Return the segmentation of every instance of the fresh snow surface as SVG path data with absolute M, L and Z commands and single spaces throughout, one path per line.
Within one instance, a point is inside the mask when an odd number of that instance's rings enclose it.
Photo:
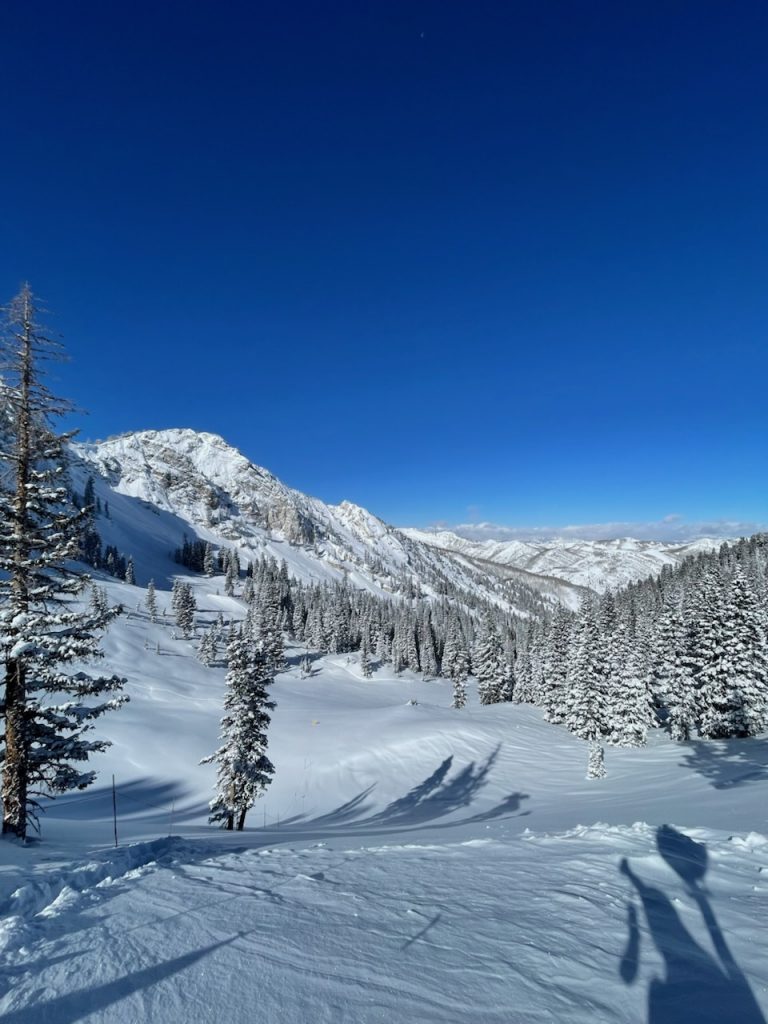
M 362 680 L 355 655 L 317 658 L 311 678 L 299 678 L 300 649 L 288 649 L 288 669 L 276 679 L 269 749 L 277 770 L 274 783 L 249 816 L 245 833 L 226 834 L 205 824 L 215 769 L 197 764 L 216 744 L 225 669 L 206 669 L 195 659 L 193 642 L 172 639 L 172 627 L 132 610 L 112 627 L 105 642 L 106 664 L 128 676 L 131 703 L 98 724 L 115 745 L 93 762 L 101 774 L 96 788 L 61 798 L 48 808 L 40 844 L 0 843 L 1 1024 L 262 1022 L 266 1024 L 419 1022 L 671 1024 L 675 1022 L 759 1022 L 768 1008 L 768 940 L 764 923 L 768 890 L 767 739 L 675 745 L 658 733 L 643 750 L 608 750 L 606 780 L 585 781 L 586 746 L 524 705 L 478 706 L 472 686 L 467 709 L 450 710 L 450 684 L 378 672 Z M 214 593 L 221 580 L 197 580 L 198 622 L 244 612 L 240 603 Z M 109 595 L 134 610 L 146 591 L 108 580 Z M 111 774 L 116 778 L 119 848 L 113 848 Z

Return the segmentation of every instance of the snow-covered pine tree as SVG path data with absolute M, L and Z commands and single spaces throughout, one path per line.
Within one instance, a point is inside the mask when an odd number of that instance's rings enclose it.
M 214 763 L 218 765 L 216 795 L 210 805 L 210 821 L 230 830 L 243 830 L 247 812 L 272 780 L 274 768 L 267 755 L 267 730 L 270 723 L 269 713 L 276 705 L 268 697 L 267 686 L 273 682 L 261 653 L 239 632 L 230 639 L 227 649 L 228 672 L 226 678 L 225 714 L 221 721 L 221 745 L 215 753 L 202 760 L 203 764 Z
M 681 597 L 676 591 L 670 594 L 657 623 L 656 638 L 651 674 L 652 684 L 659 700 L 667 710 L 667 725 L 671 737 L 677 741 L 689 741 L 695 731 L 698 716 L 696 684 L 689 667 L 690 663 L 687 657 L 689 633 L 680 608 Z
M 563 723 L 566 695 L 568 657 L 573 616 L 564 606 L 560 605 L 556 609 L 546 635 L 541 637 L 542 653 L 539 662 L 541 666 L 540 692 L 538 699 L 548 721 L 557 724 Z
M 714 562 L 704 568 L 693 590 L 689 593 L 685 608 L 685 613 L 690 633 L 685 665 L 696 683 L 699 733 L 708 738 L 724 738 L 737 734 L 741 713 L 741 697 L 734 689 L 730 654 L 724 640 L 730 632 L 723 574 L 719 564 Z
M 611 744 L 621 746 L 643 746 L 646 742 L 648 729 L 655 721 L 654 709 L 647 683 L 647 676 L 643 649 L 634 646 L 628 609 L 624 607 L 617 609 L 613 596 L 608 593 L 603 599 L 603 613 L 601 617 L 601 631 L 603 643 L 607 644 L 608 709 L 610 725 L 607 739 Z
M 125 582 L 130 585 L 135 585 L 135 570 L 133 558 L 129 557 L 127 561 L 125 576 Z
M 363 678 L 370 679 L 372 675 L 372 670 L 370 660 L 370 642 L 367 628 L 362 637 L 360 649 L 360 667 Z
M 90 588 L 90 608 L 95 615 L 102 615 L 108 612 L 110 607 L 108 594 L 106 588 L 97 586 L 92 584 Z
M 78 768 L 92 753 L 107 748 L 109 741 L 86 738 L 95 719 L 128 700 L 119 693 L 125 681 L 116 676 L 90 676 L 79 666 L 100 657 L 99 634 L 120 610 L 93 603 L 84 608 L 80 596 L 89 579 L 71 567 L 79 549 L 79 536 L 88 520 L 88 512 L 67 505 L 65 444 L 72 434 L 56 434 L 50 423 L 70 407 L 53 396 L 45 384 L 39 362 L 63 356 L 59 343 L 47 337 L 37 321 L 34 297 L 26 284 L 6 310 L 6 331 L 3 340 L 3 374 L 2 400 L 6 403 L 10 430 L 0 460 L 7 468 L 0 491 L 0 648 L 5 671 L 5 747 L 2 772 L 3 832 L 25 839 L 29 822 L 36 823 L 36 796 L 87 787 L 96 773 Z
M 210 628 L 203 633 L 198 650 L 198 658 L 205 666 L 210 667 L 215 663 L 217 656 L 217 633 L 215 623 Z
M 146 609 L 152 623 L 156 622 L 158 613 L 156 590 L 154 580 L 150 580 L 147 587 Z
M 215 563 L 212 545 L 208 541 L 205 546 L 203 558 L 203 572 L 206 577 L 210 577 L 214 575 L 215 571 Z
M 452 707 L 459 710 L 466 705 L 466 684 L 469 661 L 466 642 L 458 616 L 453 610 L 448 623 L 446 640 L 442 663 L 442 672 L 453 681 L 453 694 Z
M 598 608 L 595 600 L 590 600 L 583 608 L 579 618 L 577 630 L 571 645 L 568 670 L 568 681 L 564 704 L 564 724 L 571 733 L 589 742 L 588 778 L 597 778 L 605 776 L 603 743 L 610 734 L 610 710 L 608 704 L 608 662 L 606 646 L 598 624 Z
M 421 616 L 418 627 L 418 640 L 422 672 L 426 679 L 435 677 L 439 674 L 439 670 L 433 629 L 431 624 L 428 605 L 426 606 Z
M 194 629 L 196 602 L 190 583 L 181 582 L 175 593 L 175 602 L 176 622 L 184 638 L 188 639 L 192 636 Z
M 237 564 L 235 560 L 233 552 L 227 552 L 224 589 L 226 596 L 233 597 L 235 593 L 235 586 L 238 578 L 238 574 L 236 566 Z
M 509 671 L 501 638 L 491 616 L 488 612 L 484 619 L 475 649 L 474 666 L 480 703 L 486 705 L 498 703 L 504 700 Z
M 526 631 L 517 647 L 513 667 L 515 682 L 512 698 L 515 703 L 522 703 L 531 701 L 532 697 L 531 672 L 530 636 Z
M 94 484 L 94 479 L 92 475 L 89 475 L 85 485 L 83 496 L 83 503 L 85 510 L 89 512 L 90 515 L 93 519 L 96 510 L 95 506 L 96 504 Z
M 768 640 L 763 618 L 764 614 L 758 596 L 752 588 L 742 565 L 737 562 L 725 590 L 725 612 L 724 619 L 726 630 L 723 640 L 728 656 L 731 669 L 731 686 L 736 707 L 733 725 L 733 735 L 753 736 L 765 729 L 768 722 Z
M 405 660 L 407 665 L 412 671 L 417 672 L 421 670 L 421 666 L 416 633 L 416 624 L 413 617 L 412 611 L 409 610 L 404 618 L 402 630 L 402 648 Z
M 273 675 L 283 669 L 285 662 L 283 636 L 279 625 L 280 615 L 280 606 L 277 580 L 271 575 L 265 578 L 257 596 L 258 616 L 258 638 L 268 670 Z

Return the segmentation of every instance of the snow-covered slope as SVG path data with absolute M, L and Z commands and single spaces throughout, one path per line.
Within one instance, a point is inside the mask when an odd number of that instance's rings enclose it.
M 28 848 L 0 843 L 0 1015 L 5 1024 L 132 1024 L 136 1021 L 303 1024 L 308 1019 L 325 1024 L 503 1024 L 566 1020 L 575 1024 L 640 1024 L 684 1021 L 761 1024 L 768 1001 L 768 942 L 762 920 L 768 872 L 765 806 L 766 740 L 673 744 L 664 734 L 653 734 L 648 748 L 610 751 L 606 780 L 585 782 L 585 743 L 543 721 L 536 709 L 512 705 L 480 706 L 472 686 L 468 708 L 452 711 L 450 684 L 377 670 L 371 680 L 362 679 L 357 656 L 317 658 L 311 678 L 300 678 L 300 650 L 289 649 L 289 668 L 276 679 L 269 752 L 276 769 L 274 783 L 250 814 L 245 833 L 224 834 L 204 823 L 215 770 L 198 762 L 215 747 L 224 691 L 224 667 L 206 668 L 195 659 L 195 642 L 174 638 L 171 620 L 148 622 L 143 589 L 106 579 L 110 598 L 135 610 L 114 622 L 104 644 L 109 669 L 126 674 L 132 703 L 99 721 L 98 732 L 115 740 L 113 748 L 93 759 L 101 778 L 96 788 L 57 799 L 43 819 L 43 843 Z M 242 602 L 216 594 L 220 581 L 195 578 L 199 631 L 218 614 L 243 616 Z M 113 849 L 111 775 L 115 774 L 120 848 Z
M 95 476 L 95 494 L 110 506 L 111 518 L 100 517 L 97 526 L 104 540 L 136 559 L 139 582 L 175 571 L 168 557 L 180 545 L 185 534 L 237 549 L 245 561 L 263 554 L 286 560 L 291 575 L 303 580 L 333 580 L 347 576 L 352 584 L 386 596 L 410 591 L 412 585 L 426 596 L 445 593 L 447 587 L 468 600 L 478 596 L 524 614 L 541 605 L 541 594 L 526 581 L 508 578 L 508 574 L 475 566 L 403 534 L 363 508 L 346 501 L 334 506 L 291 489 L 266 470 L 254 464 L 216 435 L 184 429 L 137 432 L 94 444 L 74 444 L 73 482 L 82 491 L 89 473 Z
M 624 586 L 630 582 L 656 575 L 666 566 L 676 566 L 687 556 L 698 552 L 715 550 L 722 544 L 722 539 L 701 538 L 685 544 L 644 541 L 628 538 L 592 541 L 559 538 L 544 542 L 508 541 L 473 541 L 446 530 L 432 531 L 404 528 L 404 533 L 415 540 L 480 561 L 521 569 L 534 575 L 558 579 L 577 586 L 600 592 Z

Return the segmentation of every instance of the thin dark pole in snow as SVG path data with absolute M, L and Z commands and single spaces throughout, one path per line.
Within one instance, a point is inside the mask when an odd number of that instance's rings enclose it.
M 112 791 L 113 813 L 114 835 L 114 844 L 117 849 L 118 843 L 117 821 L 116 798 L 115 777 L 113 773 L 112 778 Z

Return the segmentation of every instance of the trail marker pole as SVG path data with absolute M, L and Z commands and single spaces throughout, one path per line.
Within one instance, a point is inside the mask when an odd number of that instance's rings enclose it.
M 112 792 L 113 814 L 114 836 L 114 844 L 117 849 L 118 846 L 117 816 L 116 803 L 116 794 L 115 777 L 113 773 L 112 778 Z

